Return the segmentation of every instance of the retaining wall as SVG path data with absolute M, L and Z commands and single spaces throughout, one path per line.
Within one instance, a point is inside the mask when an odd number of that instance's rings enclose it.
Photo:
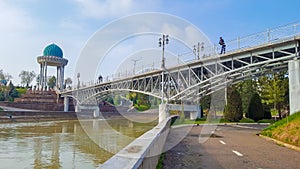
M 3 122 L 37 122 L 44 121 L 63 120 L 76 120 L 77 118 L 77 114 L 74 112 L 68 112 L 48 111 L 0 111 L 0 123 Z
M 127 146 L 107 161 L 103 164 L 99 166 L 99 169 L 155 169 L 159 159 L 160 155 L 162 152 L 169 132 L 172 119 L 177 118 L 177 116 L 173 116 L 166 119 L 160 123 L 151 130 L 145 133 L 141 136 L 132 142 Z

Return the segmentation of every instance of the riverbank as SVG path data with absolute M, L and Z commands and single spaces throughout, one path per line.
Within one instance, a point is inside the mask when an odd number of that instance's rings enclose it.
M 66 112 L 48 111 L 0 111 L 0 123 L 8 123 L 27 122 L 38 122 L 51 121 L 70 120 L 76 120 L 77 118 L 77 116 L 76 112 Z
M 93 114 L 94 113 L 85 112 L 77 113 L 72 111 L 68 112 L 58 111 L 47 111 L 25 110 L 10 110 L 8 111 L 0 111 L 0 123 L 7 123 L 28 122 L 34 122 L 55 121 L 68 120 L 89 119 L 94 119 Z M 107 119 L 124 118 L 134 122 L 142 122 L 140 123 L 155 121 L 159 118 L 157 113 L 153 113 L 147 112 L 149 113 L 131 112 L 126 113 L 112 112 L 102 112 L 98 118 L 103 119 Z

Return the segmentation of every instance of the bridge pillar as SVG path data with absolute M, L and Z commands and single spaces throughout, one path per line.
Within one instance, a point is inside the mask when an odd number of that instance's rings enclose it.
M 67 112 L 69 111 L 69 97 L 65 96 L 64 99 L 64 111 Z
M 169 118 L 169 113 L 168 104 L 163 104 L 163 103 L 159 105 L 159 123 L 166 119 L 168 116 Z
M 98 118 L 100 116 L 100 112 L 98 107 L 97 106 L 94 110 L 93 115 L 94 118 Z
M 289 61 L 288 65 L 289 83 L 289 101 L 290 115 L 299 111 L 300 111 L 300 106 L 299 102 L 300 98 L 300 60 L 291 60 L 293 61 Z
M 199 105 L 195 105 L 196 109 L 196 111 L 190 112 L 190 120 L 196 120 L 197 118 L 201 118 L 202 114 L 201 116 L 201 107 Z

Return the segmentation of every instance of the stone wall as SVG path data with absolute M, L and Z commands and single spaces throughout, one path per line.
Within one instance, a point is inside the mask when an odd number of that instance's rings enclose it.
M 76 120 L 77 118 L 77 114 L 74 112 L 68 112 L 48 111 L 0 111 L 0 123 L 3 122 L 37 122 L 44 121 L 63 120 Z
M 12 102 L 0 102 L 0 106 L 11 107 L 23 109 L 35 110 L 48 111 L 63 111 L 64 109 L 64 102 L 63 104 L 64 99 L 55 93 L 55 91 L 47 91 L 33 90 L 29 90 L 19 98 L 17 98 Z M 70 99 L 70 102 L 69 111 L 74 111 L 74 107 L 72 99 Z

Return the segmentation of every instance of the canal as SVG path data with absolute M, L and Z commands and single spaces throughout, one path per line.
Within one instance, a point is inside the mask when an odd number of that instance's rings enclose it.
M 35 169 L 44 168 L 54 169 L 57 168 L 69 168 L 88 169 L 96 168 L 136 138 L 154 127 L 157 123 L 157 121 L 146 123 L 136 123 L 123 118 L 124 119 L 98 120 L 82 120 L 33 123 L 14 123 L 0 124 L 0 168 L 4 169 L 37 168 Z

